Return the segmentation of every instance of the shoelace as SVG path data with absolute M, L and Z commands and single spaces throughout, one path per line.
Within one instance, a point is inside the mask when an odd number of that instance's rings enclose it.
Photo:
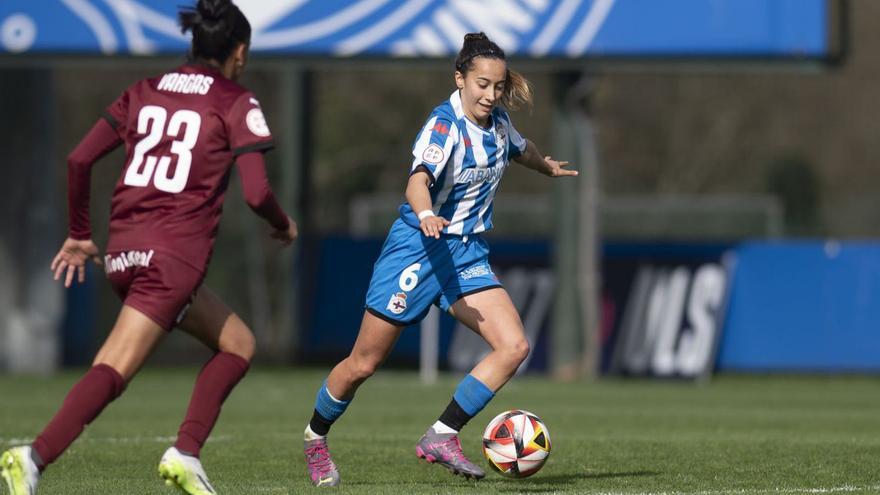
M 317 469 L 322 476 L 327 474 L 333 470 L 334 466 L 325 443 L 306 449 L 306 454 L 309 459 L 309 464 L 317 468 Z

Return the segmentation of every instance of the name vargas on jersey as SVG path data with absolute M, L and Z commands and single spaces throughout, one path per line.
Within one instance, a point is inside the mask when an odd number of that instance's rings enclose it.
M 213 77 L 200 74 L 192 74 L 168 73 L 163 76 L 157 85 L 158 90 L 184 94 L 195 94 L 206 95 L 210 89 L 214 81 Z

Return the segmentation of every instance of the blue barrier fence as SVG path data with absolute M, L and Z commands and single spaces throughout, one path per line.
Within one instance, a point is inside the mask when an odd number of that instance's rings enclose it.
M 603 251 L 603 288 L 602 369 L 607 372 L 637 375 L 698 376 L 703 366 L 720 371 L 880 372 L 880 243 L 784 242 L 778 243 L 712 244 L 605 244 Z M 314 265 L 314 301 L 304 301 L 311 310 L 303 326 L 305 331 L 303 355 L 323 359 L 343 357 L 351 348 L 362 316 L 364 296 L 374 261 L 381 247 L 381 239 L 355 241 L 345 238 L 327 238 L 318 243 L 319 260 Z M 521 314 L 541 319 L 525 323 L 535 332 L 534 357 L 528 369 L 541 370 L 546 367 L 552 301 L 536 302 L 535 291 L 552 273 L 550 267 L 551 246 L 545 242 L 493 241 L 491 261 L 510 292 L 521 295 Z M 418 360 L 419 338 L 417 325 L 405 332 L 390 359 L 410 363 Z M 441 365 L 454 366 L 449 354 L 455 331 L 463 331 L 446 315 L 441 322 Z
M 880 242 L 814 242 L 741 243 L 739 244 L 606 244 L 603 249 L 602 369 L 606 372 L 635 375 L 698 376 L 702 365 L 718 371 L 752 372 L 880 372 Z M 335 360 L 345 356 L 354 342 L 364 309 L 364 298 L 374 262 L 380 252 L 382 239 L 355 240 L 345 237 L 329 237 L 314 241 L 307 270 L 297 273 L 304 286 L 303 318 L 299 323 L 302 358 L 313 361 Z M 520 310 L 534 347 L 529 370 L 547 369 L 554 283 L 550 266 L 551 246 L 548 242 L 492 240 L 491 262 Z M 68 314 L 64 321 L 65 363 L 79 364 L 90 348 L 94 318 L 93 283 L 68 291 Z M 457 332 L 467 332 L 445 314 L 441 317 L 440 365 L 457 369 L 468 366 L 450 353 Z M 404 331 L 390 358 L 392 362 L 412 364 L 418 360 L 420 330 L 417 325 Z
M 738 246 L 734 253 L 735 261 L 728 313 L 718 359 L 718 369 L 736 371 L 797 371 L 880 372 L 880 242 L 788 242 L 784 243 L 751 243 Z

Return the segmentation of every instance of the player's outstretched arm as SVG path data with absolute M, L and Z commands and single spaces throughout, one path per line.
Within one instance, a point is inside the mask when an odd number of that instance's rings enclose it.
M 90 258 L 100 266 L 99 250 L 91 239 L 89 211 L 91 169 L 94 163 L 121 144 L 122 140 L 112 126 L 104 119 L 99 119 L 68 157 L 68 191 L 69 235 L 50 264 L 50 268 L 54 273 L 54 279 L 59 280 L 63 274 L 65 287 L 70 287 L 75 275 L 80 283 L 85 282 L 85 265 Z
M 411 207 L 418 217 L 420 221 L 420 228 L 424 235 L 428 237 L 440 238 L 440 234 L 444 228 L 450 224 L 449 220 L 435 215 L 432 210 L 432 205 L 430 197 L 429 187 L 432 177 L 426 171 L 417 171 L 410 176 L 406 190 L 406 197 Z
M 68 193 L 69 237 L 78 240 L 89 240 L 91 236 L 89 212 L 91 168 L 95 162 L 120 145 L 122 141 L 114 128 L 104 119 L 99 119 L 67 158 L 68 172 Z
M 285 213 L 278 203 L 271 189 L 266 174 L 262 152 L 251 152 L 240 155 L 236 161 L 241 180 L 244 198 L 251 209 L 270 224 L 276 230 L 270 235 L 285 245 L 292 243 L 298 236 L 297 224 Z
M 527 145 L 526 151 L 518 157 L 513 160 L 520 164 L 550 177 L 571 176 L 578 176 L 578 171 L 564 168 L 569 165 L 569 162 L 553 160 L 550 156 L 542 156 L 540 152 L 532 141 L 526 139 Z

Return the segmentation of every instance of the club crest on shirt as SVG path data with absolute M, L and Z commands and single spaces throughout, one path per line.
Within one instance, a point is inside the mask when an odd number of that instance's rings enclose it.
M 270 135 L 270 131 L 265 118 L 260 108 L 253 108 L 246 114 L 246 123 L 249 130 L 254 134 L 261 137 L 266 137 Z
M 406 301 L 407 295 L 403 292 L 399 292 L 392 295 L 389 301 L 386 309 L 396 315 L 403 313 L 407 307 Z
M 424 151 L 422 157 L 423 161 L 432 164 L 438 164 L 442 162 L 444 158 L 444 151 L 439 145 L 432 143 Z
M 500 125 L 496 127 L 496 133 L 500 141 L 505 141 L 506 137 L 506 129 L 502 126 Z

